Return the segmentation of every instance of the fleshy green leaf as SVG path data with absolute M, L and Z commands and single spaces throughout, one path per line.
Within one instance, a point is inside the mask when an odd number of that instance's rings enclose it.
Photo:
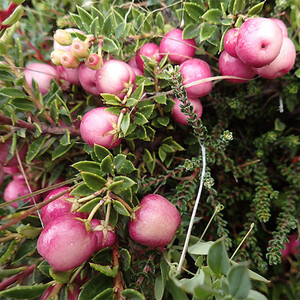
M 248 16 L 253 16 L 259 14 L 261 10 L 262 10 L 265 3 L 265 1 L 263 1 L 259 3 L 252 7 L 251 8 L 248 12 Z
M 24 12 L 24 9 L 20 4 L 13 12 L 12 14 L 2 22 L 2 25 L 7 25 L 11 26 L 12 25 L 20 20 Z
M 113 207 L 116 212 L 122 215 L 126 216 L 130 216 L 130 214 L 124 205 L 120 202 L 116 200 L 114 200 L 113 203 Z
M 143 125 L 147 123 L 148 123 L 148 121 L 146 117 L 141 113 L 137 111 L 134 116 L 134 123 L 138 125 Z
M 107 156 L 102 160 L 101 165 L 101 169 L 104 173 L 108 173 L 113 174 L 114 167 L 112 159 L 112 157 L 113 156 L 109 155 Z
M 121 292 L 121 295 L 125 297 L 126 300 L 146 300 L 145 296 L 140 293 L 137 291 L 133 289 L 126 289 Z
M 75 163 L 71 166 L 77 169 L 79 171 L 94 173 L 98 174 L 99 175 L 103 175 L 103 173 L 101 171 L 101 164 L 97 162 L 91 161 L 80 161 Z
M 98 145 L 95 144 L 94 147 L 94 152 L 97 157 L 99 160 L 100 161 L 108 155 L 112 155 L 110 151 L 106 148 L 102 146 Z
M 50 268 L 49 274 L 50 274 L 52 278 L 58 282 L 63 284 L 68 282 L 69 279 L 71 274 L 72 274 L 72 271 L 57 271 Z
M 250 291 L 251 287 L 251 284 L 249 276 L 247 267 L 243 264 L 237 264 L 239 265 L 232 266 L 229 271 L 228 274 L 229 291 L 232 296 L 236 299 L 245 299 L 248 295 Z
M 52 160 L 54 160 L 63 155 L 67 152 L 72 148 L 76 141 L 75 139 L 71 141 L 71 144 L 66 146 L 60 145 L 57 147 L 55 149 L 52 154 Z
M 126 135 L 126 134 L 129 128 L 130 124 L 130 115 L 128 112 L 124 114 L 121 124 L 121 129 L 124 135 L 125 137 Z
M 119 50 L 118 46 L 115 41 L 109 38 L 105 37 L 104 36 L 103 43 L 103 50 L 109 53 L 116 52 L 120 51 Z
M 90 189 L 85 183 L 82 183 L 79 185 L 75 188 L 74 188 L 70 194 L 72 195 L 79 196 L 86 196 L 90 195 L 94 193 L 94 190 Z
M 34 110 L 37 107 L 27 98 L 13 98 L 10 103 L 15 107 L 18 109 L 28 111 Z
M 206 21 L 212 24 L 220 24 L 221 22 L 222 15 L 222 11 L 214 8 L 209 10 L 202 15 L 202 18 Z
M 30 162 L 37 156 L 46 140 L 47 140 L 47 137 L 45 136 L 41 136 L 38 138 L 30 144 L 26 155 L 26 163 L 28 163 Z
M 76 211 L 80 212 L 91 212 L 93 208 L 97 205 L 102 198 L 97 197 L 93 199 L 86 203 Z
M 118 266 L 116 266 L 112 268 L 111 267 L 107 265 L 103 265 L 92 263 L 90 263 L 90 266 L 94 269 L 107 276 L 111 277 L 115 277 L 118 273 Z
M 214 34 L 217 29 L 217 27 L 216 25 L 212 25 L 206 22 L 202 24 L 200 31 L 200 41 L 202 42 L 208 39 Z
M 208 252 L 211 246 L 214 242 L 211 241 L 207 242 L 198 241 L 197 243 L 193 245 L 188 248 L 188 252 L 191 254 L 198 255 L 208 255 Z
M 97 175 L 93 173 L 85 172 L 81 172 L 81 176 L 82 176 L 84 181 L 90 189 L 97 191 L 102 189 L 105 185 L 106 184 L 106 180 L 101 176 Z
M 189 24 L 184 28 L 183 33 L 183 38 L 186 39 L 190 39 L 194 38 L 198 36 L 200 32 L 200 28 L 198 24 L 195 24 L 191 23 Z
M 230 267 L 229 260 L 225 246 L 224 242 L 224 238 L 221 238 L 213 243 L 210 248 L 208 253 L 207 262 L 208 260 L 208 265 L 213 272 L 217 275 L 226 275 Z
M 24 286 L 18 285 L 8 289 L 1 291 L 0 294 L 1 297 L 6 297 L 12 299 L 31 299 L 36 298 L 41 296 L 47 288 L 48 288 L 49 284 L 36 284 L 34 285 Z
M 186 2 L 184 6 L 185 10 L 185 11 L 194 21 L 199 22 L 200 18 L 204 12 L 203 8 L 199 5 L 195 3 L 190 2 Z

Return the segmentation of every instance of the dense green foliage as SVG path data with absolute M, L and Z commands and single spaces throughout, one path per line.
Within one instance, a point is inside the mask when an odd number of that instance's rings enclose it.
M 154 299 L 300 299 L 299 276 L 299 254 L 282 260 L 282 251 L 290 235 L 299 231 L 300 164 L 299 143 L 299 83 L 300 73 L 299 54 L 292 70 L 281 78 L 270 80 L 257 77 L 244 84 L 232 84 L 219 77 L 218 57 L 223 48 L 223 38 L 227 30 L 242 23 L 247 17 L 258 16 L 279 18 L 284 21 L 298 54 L 300 50 L 300 13 L 297 0 L 257 1 L 214 0 L 125 2 L 121 1 L 40 1 L 26 1 L 19 7 L 21 11 L 11 16 L 10 27 L 2 29 L 0 44 L 0 132 L 2 142 L 11 139 L 10 154 L 26 141 L 30 144 L 22 169 L 29 182 L 40 183 L 40 188 L 33 195 L 67 184 L 71 187 L 73 195 L 81 200 L 78 210 L 91 212 L 103 197 L 109 198 L 96 214 L 103 217 L 109 211 L 109 223 L 117 229 L 118 241 L 116 247 L 104 249 L 94 254 L 90 261 L 73 271 L 61 273 L 52 270 L 36 251 L 36 242 L 42 226 L 36 213 L 41 206 L 32 207 L 27 203 L 15 209 L 5 203 L 2 193 L 12 177 L 7 174 L 0 188 L 1 207 L 0 266 L 0 299 L 39 299 L 49 285 L 54 284 L 60 299 L 67 299 L 67 291 L 77 274 L 90 279 L 82 287 L 79 299 L 122 299 Z M 197 47 L 196 56 L 207 60 L 213 72 L 213 91 L 202 99 L 203 115 L 198 119 L 188 101 L 177 66 L 170 64 L 166 57 L 157 65 L 145 59 L 146 69 L 145 76 L 137 76 L 137 88 L 124 103 L 116 96 L 107 94 L 96 96 L 87 93 L 82 87 L 52 80 L 50 92 L 43 96 L 35 83 L 31 90 L 24 78 L 24 65 L 34 61 L 49 62 L 53 44 L 53 33 L 57 28 L 77 27 L 87 34 L 103 37 L 102 51 L 104 58 L 110 56 L 128 62 L 142 45 L 150 41 L 158 44 L 165 33 L 174 27 L 182 28 L 184 37 L 196 39 Z M 182 222 L 172 243 L 163 249 L 149 249 L 134 242 L 129 236 L 127 226 L 131 211 L 147 193 L 156 193 L 164 196 L 176 206 L 181 214 Z M 119 135 L 124 138 L 120 147 L 110 150 L 100 146 L 91 147 L 84 143 L 72 121 L 79 120 L 90 108 L 106 105 L 111 112 L 122 116 Z M 201 196 L 183 269 L 177 275 L 177 269 L 197 195 Z M 188 126 L 177 124 L 172 117 L 173 97 L 181 99 L 183 112 L 189 116 Z M 6 9 L 11 1 L 2 1 L 2 9 Z M 5 281 L 14 277 L 12 284 L 5 285 Z M 99 46 L 93 45 L 91 50 L 97 53 Z M 67 182 L 55 184 L 60 177 Z M 202 195 L 197 193 L 203 182 Z M 205 175 L 201 176 L 204 165 Z

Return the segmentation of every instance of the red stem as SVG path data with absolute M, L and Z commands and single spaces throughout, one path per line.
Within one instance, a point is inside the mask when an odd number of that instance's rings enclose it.
M 31 265 L 33 266 L 29 266 L 27 270 L 20 274 L 15 275 L 3 280 L 0 284 L 0 291 L 1 291 L 8 287 L 12 284 L 16 282 L 17 281 L 21 281 L 23 278 L 32 273 L 35 267 L 35 265 Z

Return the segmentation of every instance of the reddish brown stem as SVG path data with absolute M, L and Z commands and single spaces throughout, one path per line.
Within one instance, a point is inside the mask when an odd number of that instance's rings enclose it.
M 40 124 L 39 125 L 42 131 L 42 133 L 46 134 L 50 134 L 59 135 L 64 134 L 67 129 L 69 131 L 71 135 L 75 135 L 79 137 L 80 133 L 79 129 L 69 126 L 63 126 L 57 127 Z M 11 125 L 17 127 L 24 128 L 30 131 L 35 131 L 37 127 L 33 124 L 22 120 L 16 120 L 13 125 L 12 119 L 8 117 L 0 114 L 0 124 Z
M 18 281 L 20 281 L 24 278 L 30 274 L 34 271 L 35 265 L 31 265 L 33 266 L 29 266 L 25 271 L 20 274 L 15 275 L 3 280 L 0 284 L 0 291 L 1 291 L 8 287 L 12 284 Z
M 114 277 L 114 291 L 116 295 L 116 299 L 119 300 L 124 300 L 124 298 L 121 294 L 121 293 L 123 290 L 123 288 L 122 275 L 120 270 L 118 270 L 118 274 Z M 114 267 L 117 266 L 119 267 L 119 256 L 118 249 L 116 244 L 114 244 L 112 250 L 113 261 L 113 265 Z

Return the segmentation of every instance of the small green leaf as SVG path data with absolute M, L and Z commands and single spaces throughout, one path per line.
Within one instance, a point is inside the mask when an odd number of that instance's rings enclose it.
M 93 300 L 114 300 L 114 289 L 112 288 L 108 288 L 106 289 L 100 293 L 95 297 L 94 296 Z
M 125 248 L 121 248 L 119 251 L 119 255 L 122 266 L 122 270 L 125 271 L 129 270 L 131 263 L 131 256 L 129 251 Z
M 245 6 L 245 0 L 235 0 L 233 6 L 233 14 L 235 15 L 237 13 L 242 12 L 242 11 Z
M 121 101 L 120 98 L 115 95 L 107 93 L 102 93 L 100 94 L 102 98 L 103 98 L 105 103 L 112 105 L 120 105 Z
M 200 17 L 201 17 L 204 12 L 203 8 L 199 5 L 195 3 L 190 2 L 186 2 L 184 6 L 185 10 L 187 13 L 194 21 L 199 22 Z
M 116 39 L 120 39 L 122 37 L 126 27 L 126 23 L 125 22 L 121 22 L 120 24 L 115 27 L 115 35 Z
M 81 22 L 85 25 L 86 25 L 87 30 L 91 24 L 93 20 L 92 16 L 86 11 L 84 9 L 77 5 L 76 7 L 79 15 L 81 19 Z
M 120 174 L 124 174 L 124 175 L 132 173 L 136 169 L 132 162 L 128 160 L 126 160 L 122 167 L 118 169 L 118 173 Z
M 131 97 L 132 98 L 139 100 L 142 96 L 144 91 L 144 84 L 142 84 L 138 86 L 132 94 Z
M 57 271 L 50 268 L 49 273 L 54 280 L 58 282 L 63 284 L 68 282 L 69 279 L 71 274 L 72 274 L 72 271 Z
M 253 16 L 259 14 L 261 10 L 262 10 L 265 3 L 265 1 L 263 1 L 250 8 L 250 10 L 248 12 L 248 16 Z
M 225 246 L 223 237 L 212 244 L 209 250 L 207 259 L 209 268 L 217 275 L 226 275 L 230 267 L 229 260 Z
M 207 242 L 198 241 L 197 243 L 193 245 L 188 248 L 188 252 L 191 254 L 198 255 L 208 255 L 208 252 L 211 246 L 214 242 L 211 241 Z
M 217 29 L 217 27 L 216 25 L 212 25 L 206 22 L 202 24 L 200 31 L 200 41 L 202 42 L 208 39 L 214 34 Z
M 84 204 L 84 205 L 77 210 L 79 212 L 91 212 L 93 208 L 97 205 L 102 198 L 97 197 L 93 199 Z
M 168 125 L 170 120 L 169 117 L 165 116 L 166 117 L 158 117 L 157 120 L 159 124 L 165 127 Z
M 21 267 L 16 268 L 2 269 L 1 267 L 0 272 L 0 278 L 6 278 L 20 273 L 26 271 L 26 269 L 29 267 L 23 266 Z
M 103 274 L 110 277 L 115 277 L 118 273 L 118 266 L 116 266 L 112 268 L 110 266 L 106 265 L 102 265 L 93 263 L 89 263 L 91 267 L 97 271 L 98 271 Z
M 143 125 L 147 123 L 148 123 L 148 121 L 146 117 L 144 115 L 137 111 L 134 116 L 134 123 L 138 125 Z
M 46 284 L 37 284 L 33 285 L 25 286 L 18 285 L 8 289 L 1 291 L 0 294 L 1 297 L 6 297 L 12 299 L 32 299 L 40 297 L 43 294 L 50 284 L 50 283 Z
M 40 233 L 42 230 L 43 229 L 39 227 L 39 228 L 31 226 L 32 225 L 29 224 L 25 225 L 21 225 L 17 227 L 17 232 L 20 234 L 24 237 L 28 239 L 33 239 L 37 237 Z
M 162 95 L 154 97 L 155 102 L 159 104 L 164 104 L 164 106 L 167 102 L 167 98 L 166 95 Z
M 70 132 L 67 130 L 65 130 L 65 134 L 61 137 L 59 141 L 62 146 L 65 146 L 70 145 L 71 141 L 70 143 Z
M 144 106 L 140 108 L 139 107 L 139 112 L 144 115 L 148 120 L 152 114 L 155 107 L 155 105 L 147 105 L 145 106 Z
M 0 40 L 0 55 L 7 55 L 8 53 L 8 52 L 5 42 L 2 40 Z
M 159 155 L 160 160 L 163 162 L 164 162 L 167 156 L 167 155 L 165 151 L 163 151 L 162 147 L 159 147 L 158 153 Z
M 26 163 L 28 163 L 30 162 L 37 156 L 41 149 L 44 143 L 46 142 L 47 138 L 46 136 L 41 136 L 31 143 L 30 144 L 28 150 L 26 154 Z
M 114 52 L 118 52 L 119 50 L 118 46 L 115 42 L 115 41 L 109 38 L 105 37 L 103 39 L 103 45 L 102 49 L 107 52 L 110 53 Z
M 101 293 L 107 289 L 112 287 L 113 285 L 113 281 L 112 277 L 105 276 L 104 274 L 100 273 L 98 273 L 98 274 L 94 276 L 83 286 L 78 298 L 78 300 L 82 300 L 93 299 Z
M 95 191 L 101 190 L 105 185 L 107 181 L 101 176 L 97 175 L 93 173 L 85 172 L 81 172 L 81 174 L 85 183 L 86 183 L 89 188 Z
M 132 187 L 132 186 L 136 184 L 136 182 L 130 178 L 125 176 L 118 176 L 114 177 L 114 182 L 121 181 L 123 182 L 123 186 L 122 190 L 126 190 Z
M 107 156 L 102 160 L 101 165 L 101 169 L 104 173 L 108 173 L 113 174 L 114 167 L 112 159 L 112 157 L 113 156 L 109 155 Z
M 99 17 L 96 17 L 92 22 L 90 26 L 90 33 L 91 31 L 94 36 L 99 36 Z
M 34 253 L 36 252 L 37 239 L 27 239 L 21 244 L 17 251 L 15 255 L 14 260 L 16 262 L 25 258 L 26 257 L 30 256 Z
M 154 287 L 155 299 L 160 300 L 163 298 L 163 297 L 165 286 L 164 282 L 161 276 L 159 276 L 155 278 L 155 283 Z
M 35 110 L 36 106 L 27 98 L 13 98 L 10 103 L 15 107 L 18 109 L 28 111 Z
M 74 188 L 70 194 L 70 195 L 81 196 L 81 197 L 90 195 L 94 193 L 94 190 L 90 189 L 85 183 L 82 183 L 79 185 L 75 188 Z
M 199 24 L 195 24 L 191 23 L 184 28 L 182 36 L 185 39 L 190 39 L 194 38 L 198 36 L 200 32 L 200 28 Z
M 123 167 L 125 163 L 126 159 L 126 155 L 122 154 L 118 154 L 118 155 L 114 157 L 113 162 L 114 165 L 118 173 L 120 173 L 120 171 Z
M 251 287 L 251 284 L 249 276 L 247 267 L 243 264 L 237 264 L 239 265 L 232 266 L 229 271 L 228 274 L 229 291 L 232 296 L 236 299 L 245 299 L 248 295 L 250 291 Z
M 130 114 L 127 112 L 126 112 L 123 117 L 121 124 L 121 130 L 123 133 L 125 137 L 128 130 L 130 125 Z
M 165 26 L 164 18 L 161 12 L 158 12 L 156 15 L 155 19 L 155 23 L 156 25 L 160 30 L 161 31 L 163 32 L 164 30 L 164 24 Z
M 122 215 L 126 216 L 130 216 L 130 214 L 123 204 L 120 202 L 116 200 L 114 200 L 113 203 L 113 207 L 116 212 Z
M 10 26 L 14 24 L 19 21 L 22 16 L 24 12 L 24 10 L 22 6 L 20 4 L 13 12 L 12 14 L 2 22 L 2 25 L 6 25 Z
M 97 157 L 99 160 L 100 161 L 108 155 L 112 155 L 110 151 L 106 148 L 102 146 L 98 145 L 95 144 L 94 147 L 94 152 Z
M 95 173 L 101 176 L 103 174 L 101 171 L 101 164 L 97 162 L 91 161 L 80 161 L 76 163 L 75 163 L 72 165 L 71 166 L 75 168 L 79 171 L 87 172 L 91 173 Z
M 126 300 L 146 300 L 145 296 L 140 293 L 137 291 L 133 289 L 126 289 L 121 292 L 121 295 L 125 297 Z
M 55 149 L 52 154 L 52 160 L 54 160 L 68 152 L 73 146 L 75 144 L 76 140 L 75 139 L 71 141 L 71 144 L 66 146 L 60 145 L 57 147 Z
M 221 10 L 217 9 L 214 8 L 209 10 L 202 15 L 202 18 L 206 21 L 212 24 L 220 24 L 221 22 L 222 15 L 223 15 Z
M 15 81 L 16 77 L 12 74 L 9 72 L 5 70 L 0 70 L 0 77 L 2 81 Z
M 268 300 L 264 295 L 256 291 L 252 290 L 250 290 L 250 291 L 247 298 L 245 299 L 248 300 Z
M 282 131 L 286 128 L 286 124 L 282 122 L 278 117 L 277 119 L 276 117 L 274 126 L 276 131 Z

